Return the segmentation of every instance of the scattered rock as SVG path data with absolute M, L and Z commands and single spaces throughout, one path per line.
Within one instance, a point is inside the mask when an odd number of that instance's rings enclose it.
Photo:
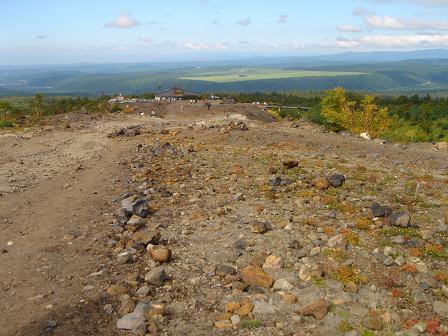
M 237 313 L 238 313 L 239 316 L 245 317 L 249 315 L 253 310 L 254 309 L 254 305 L 250 302 L 246 302 L 242 304 Z
M 330 184 L 326 178 L 320 177 L 322 178 L 318 178 L 313 181 L 313 185 L 318 189 L 321 190 L 325 190 L 329 188 L 330 186 Z
M 227 265 L 223 264 L 216 267 L 215 273 L 218 275 L 223 277 L 227 275 L 231 275 L 235 273 L 236 272 L 235 268 L 229 265 Z
M 282 295 L 282 297 L 283 301 L 288 304 L 293 304 L 297 302 L 298 300 L 297 295 L 296 295 L 292 293 L 286 293 Z
M 107 293 L 111 296 L 117 296 L 125 294 L 128 292 L 128 289 L 125 287 L 121 285 L 116 285 L 118 284 L 110 286 L 107 290 Z
M 291 169 L 295 168 L 299 166 L 299 162 L 295 160 L 287 160 L 289 161 L 284 161 L 283 164 L 287 169 Z
M 134 137 L 140 135 L 141 133 L 142 126 L 130 126 L 127 128 L 121 128 L 114 131 L 108 134 L 107 137 L 111 138 L 122 137 Z
M 170 280 L 169 276 L 166 274 L 165 269 L 160 267 L 156 267 L 156 268 L 148 272 L 145 276 L 145 281 L 155 286 L 162 286 L 166 283 L 165 282 Z
M 119 308 L 117 312 L 119 316 L 123 316 L 132 312 L 133 312 L 136 306 L 134 301 L 131 299 L 129 295 L 122 295 L 121 298 L 121 303 Z
M 344 175 L 338 174 L 333 174 L 327 177 L 327 179 L 328 183 L 333 187 L 335 188 L 340 187 L 345 183 L 346 179 Z
M 273 175 L 269 179 L 269 185 L 273 187 L 281 186 L 285 186 L 289 184 L 291 182 L 287 179 L 283 178 L 282 177 Z
M 239 310 L 241 306 L 239 302 L 233 301 L 232 301 L 225 304 L 225 312 L 235 313 Z
M 263 315 L 276 314 L 276 308 L 271 304 L 266 302 L 260 301 L 255 301 L 254 303 L 254 307 L 252 313 L 256 316 Z
M 395 212 L 389 217 L 390 225 L 395 226 L 407 228 L 410 224 L 411 218 L 409 213 L 407 212 Z
M 436 150 L 448 150 L 448 142 L 436 142 L 434 146 Z
M 139 314 L 131 313 L 126 315 L 125 315 L 117 321 L 117 328 L 123 330 L 131 330 L 135 332 L 146 328 L 146 320 L 144 316 Z
M 233 315 L 231 318 L 231 322 L 233 326 L 237 327 L 239 326 L 241 322 L 241 318 L 237 315 Z
M 165 247 L 154 247 L 148 252 L 150 253 L 150 257 L 155 261 L 162 263 L 166 263 L 170 262 L 172 255 L 172 251 L 169 249 Z
M 231 321 L 229 320 L 225 320 L 221 321 L 216 321 L 215 323 L 215 327 L 218 329 L 222 329 L 220 330 L 227 329 L 233 329 L 233 325 Z
M 432 311 L 439 316 L 444 319 L 448 319 L 448 302 L 438 301 L 434 301 L 434 302 L 432 305 Z
M 362 321 L 363 326 L 371 330 L 375 330 L 375 331 L 383 329 L 385 325 L 383 319 L 379 316 L 366 316 Z
M 132 253 L 129 251 L 125 250 L 121 252 L 117 255 L 117 262 L 121 264 L 124 264 L 129 262 L 132 261 Z
M 136 215 L 133 215 L 129 220 L 126 225 L 127 229 L 130 231 L 134 232 L 144 227 L 146 222 L 145 221 L 143 218 Z
M 256 286 L 264 288 L 270 288 L 273 284 L 273 280 L 271 276 L 264 271 L 259 267 L 253 266 L 248 266 L 242 270 L 241 273 L 243 281 L 249 285 L 254 286 Z
M 271 226 L 269 223 L 257 221 L 251 225 L 251 232 L 254 233 L 259 234 L 263 234 L 271 230 Z
M 282 258 L 275 256 L 272 255 L 267 257 L 263 265 L 263 268 L 272 269 L 281 269 L 283 266 L 283 262 Z
M 329 238 L 327 242 L 327 246 L 331 248 L 345 248 L 346 244 L 345 240 L 345 236 L 343 234 L 339 234 Z
M 372 138 L 368 132 L 365 132 L 358 135 L 362 138 L 362 139 L 370 141 L 371 139 L 372 141 Z
M 130 216 L 135 215 L 139 217 L 144 218 L 148 217 L 150 215 L 150 211 L 149 207 L 148 202 L 145 198 L 141 197 L 134 201 L 134 197 L 130 197 L 125 199 L 124 199 L 121 204 L 122 204 L 122 208 L 127 216 Z
M 276 290 L 289 291 L 293 289 L 294 287 L 292 284 L 285 279 L 280 279 L 276 280 L 273 286 L 274 289 Z
M 373 218 L 374 217 L 389 217 L 392 213 L 392 208 L 391 208 L 387 206 L 380 205 L 379 203 L 373 203 L 370 208 L 372 213 Z
M 306 282 L 310 281 L 314 278 L 318 278 L 322 276 L 323 272 L 323 270 L 321 266 L 317 264 L 305 264 L 300 267 L 299 274 L 299 279 Z
M 157 244 L 159 243 L 161 238 L 161 234 L 159 232 L 155 231 L 151 231 L 143 230 L 144 231 L 139 231 L 134 233 L 132 237 L 133 241 L 141 243 L 145 245 L 152 244 Z
M 139 297 L 145 297 L 149 294 L 150 290 L 149 286 L 143 285 L 145 286 L 140 287 L 136 292 L 136 295 Z
M 322 299 L 315 301 L 299 309 L 298 312 L 302 315 L 307 316 L 311 316 L 318 320 L 322 320 L 328 313 L 328 304 L 325 299 Z

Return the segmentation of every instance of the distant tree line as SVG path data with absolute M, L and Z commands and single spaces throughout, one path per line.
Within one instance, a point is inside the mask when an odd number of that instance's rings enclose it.
M 387 96 L 383 95 L 375 96 L 346 91 L 339 88 L 320 93 L 267 93 L 257 92 L 249 94 L 243 93 L 233 95 L 237 101 L 246 103 L 253 102 L 260 102 L 278 106 L 277 112 L 284 118 L 297 119 L 306 118 L 313 122 L 323 125 L 327 128 L 335 131 L 350 130 L 356 133 L 362 130 L 370 131 L 372 136 L 378 136 L 396 142 L 429 142 L 448 141 L 448 98 L 434 97 L 428 94 L 423 96 L 415 95 Z M 363 117 L 371 122 L 375 120 L 374 127 L 378 129 L 368 128 L 359 123 Z M 344 117 L 341 109 L 345 109 L 346 115 L 353 118 L 345 120 L 337 119 L 337 115 Z M 337 99 L 346 101 L 340 102 L 339 110 L 330 107 Z M 357 120 L 357 126 L 347 124 L 349 120 Z M 290 109 L 294 106 L 298 108 Z
M 36 94 L 33 98 L 27 98 L 17 97 L 0 99 L 0 127 L 26 126 L 39 123 L 44 117 L 61 114 L 70 113 L 104 113 L 121 111 L 121 106 L 108 104 L 109 96 L 102 96 L 98 98 L 79 97 L 75 98 L 71 97 L 46 97 L 42 94 Z
M 265 103 L 282 117 L 294 120 L 306 118 L 331 130 L 337 131 L 348 130 L 354 133 L 369 132 L 374 137 L 381 137 L 395 142 L 448 141 L 448 98 L 433 97 L 429 95 L 374 96 L 347 91 L 341 88 L 337 88 L 326 92 L 290 93 L 275 92 L 269 93 L 260 92 L 248 93 L 214 93 L 221 97 L 232 97 L 236 102 L 245 103 Z M 7 127 L 24 126 L 38 123 L 46 116 L 68 113 L 102 113 L 117 112 L 122 110 L 119 105 L 112 105 L 108 103 L 110 97 L 104 95 L 96 98 L 80 97 L 46 97 L 41 94 L 36 94 L 33 98 L 20 97 L 0 98 L 0 127 Z M 140 95 L 133 95 L 132 98 L 143 98 L 150 99 L 154 98 L 154 93 L 145 93 Z

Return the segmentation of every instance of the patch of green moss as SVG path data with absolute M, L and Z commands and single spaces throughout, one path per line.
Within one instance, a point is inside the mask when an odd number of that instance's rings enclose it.
M 344 284 L 352 283 L 359 284 L 364 284 L 368 282 L 368 278 L 352 268 L 347 266 L 342 266 L 342 267 L 335 271 L 332 275 L 333 279 L 337 280 Z
M 329 257 L 332 258 L 337 261 L 341 262 L 346 260 L 347 258 L 347 254 L 345 250 L 334 248 L 326 248 L 328 249 L 324 249 L 323 254 L 325 257 Z
M 388 236 L 395 236 L 400 235 L 405 236 L 411 238 L 421 238 L 421 235 L 416 229 L 412 228 L 389 227 L 388 227 L 384 228 L 383 227 L 380 231 L 381 234 Z
M 344 333 L 348 332 L 352 330 L 353 330 L 353 328 L 347 320 L 344 320 L 339 323 L 338 328 L 339 332 Z
M 241 329 L 253 329 L 262 327 L 264 325 L 263 322 L 257 319 L 253 319 L 251 320 L 243 320 L 240 325 Z
M 362 330 L 361 336 L 375 336 L 375 333 L 372 331 L 368 330 L 364 330 L 363 332 Z

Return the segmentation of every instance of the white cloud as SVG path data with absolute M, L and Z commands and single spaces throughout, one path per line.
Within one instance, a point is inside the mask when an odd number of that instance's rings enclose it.
M 184 48 L 197 51 L 212 50 L 226 50 L 230 47 L 225 43 L 210 44 L 204 43 L 203 43 L 188 42 L 184 44 Z
M 223 43 L 218 43 L 214 46 L 215 48 L 216 49 L 221 50 L 225 50 L 228 49 L 228 45 Z
M 375 14 L 371 11 L 365 8 L 361 7 L 356 7 L 352 12 L 353 15 L 358 16 L 372 15 Z
M 433 48 L 448 47 L 448 35 L 414 34 L 416 35 L 380 35 L 364 36 L 359 38 L 353 39 L 338 38 L 334 45 L 343 48 L 348 48 L 365 47 L 369 46 L 385 48 Z
M 203 43 L 198 43 L 188 42 L 186 43 L 185 43 L 184 47 L 188 49 L 195 50 L 208 50 L 212 48 L 207 44 Z
M 277 19 L 277 23 L 281 24 L 288 23 L 288 15 L 280 15 Z
M 253 23 L 252 22 L 251 18 L 248 17 L 242 20 L 237 21 L 236 24 L 242 26 L 249 26 Z
M 359 28 L 353 25 L 343 24 L 338 26 L 337 29 L 340 32 L 346 32 L 359 33 L 363 31 Z
M 448 30 L 448 21 L 425 21 L 413 19 L 411 20 L 399 19 L 388 16 L 381 17 L 379 16 L 365 16 L 364 19 L 365 23 L 374 28 L 384 29 L 407 30 Z
M 397 47 L 401 48 L 410 47 L 448 47 L 448 35 L 409 35 L 399 36 L 387 35 L 385 36 L 366 36 L 361 39 L 361 43 L 363 43 L 375 46 L 386 47 Z
M 361 43 L 355 40 L 346 39 L 344 38 L 338 37 L 336 42 L 336 46 L 338 47 L 345 48 L 355 48 L 359 46 L 360 44 Z
M 124 13 L 120 15 L 115 19 L 116 20 L 107 23 L 105 27 L 118 28 L 124 28 L 122 29 L 131 28 L 140 25 L 140 23 L 131 17 L 129 13 Z

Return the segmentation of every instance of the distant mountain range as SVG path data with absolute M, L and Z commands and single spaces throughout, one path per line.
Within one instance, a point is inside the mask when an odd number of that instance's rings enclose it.
M 436 93 L 448 91 L 448 49 L 434 49 L 405 52 L 350 52 L 338 54 L 303 57 L 258 57 L 235 60 L 121 64 L 79 64 L 43 66 L 0 66 L 0 95 L 26 95 L 38 92 L 57 95 L 90 95 L 124 93 L 142 93 L 177 86 L 196 91 L 226 91 L 230 92 L 323 90 L 338 86 L 343 86 L 350 90 L 371 91 L 385 93 Z M 317 76 L 282 78 L 273 76 L 247 81 L 240 78 L 236 81 L 223 83 L 200 80 L 191 80 L 191 76 L 203 77 L 213 73 L 230 73 L 236 68 L 265 68 L 267 73 L 298 70 L 315 71 Z M 358 72 L 363 74 L 355 76 L 326 76 L 325 72 Z M 189 77 L 189 80 L 179 78 Z

